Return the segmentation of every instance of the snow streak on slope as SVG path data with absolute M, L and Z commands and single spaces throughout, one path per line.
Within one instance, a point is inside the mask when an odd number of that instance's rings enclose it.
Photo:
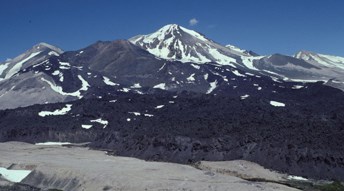
M 64 115 L 66 114 L 71 110 L 72 104 L 66 104 L 64 108 L 55 110 L 56 111 L 42 111 L 37 114 L 42 117 L 43 117 L 51 115 Z
M 36 52 L 34 53 L 33 53 L 28 57 L 23 60 L 22 60 L 14 65 L 9 71 L 6 75 L 5 78 L 6 79 L 10 78 L 12 76 L 18 72 L 21 68 L 23 64 L 40 53 L 42 52 Z
M 90 86 L 86 80 L 80 75 L 78 75 L 78 77 L 82 84 L 80 89 L 78 91 L 69 93 L 68 92 L 64 92 L 62 87 L 56 85 L 56 84 L 49 81 L 42 77 L 41 80 L 47 83 L 48 83 L 52 90 L 53 90 L 58 93 L 62 95 L 78 97 L 80 100 L 83 96 L 81 95 L 81 91 L 87 91 Z
M 217 80 L 213 81 L 215 82 L 211 82 L 209 83 L 210 87 L 206 93 L 207 94 L 209 94 L 213 92 L 213 91 L 217 86 Z
M 274 101 L 270 101 L 270 103 L 272 106 L 279 107 L 285 107 L 285 104 L 281 102 Z
M 103 82 L 108 85 L 111 86 L 118 86 L 119 84 L 113 82 L 108 78 L 104 76 L 103 77 Z
M 106 128 L 108 124 L 108 121 L 106 120 L 101 119 L 103 118 L 98 118 L 100 119 L 92 120 L 89 122 L 94 122 L 104 125 L 103 128 Z

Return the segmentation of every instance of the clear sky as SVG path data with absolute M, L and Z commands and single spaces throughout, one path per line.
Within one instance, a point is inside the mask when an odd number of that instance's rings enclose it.
M 252 50 L 263 55 L 275 53 L 281 53 L 291 55 L 300 50 L 309 50 L 322 53 L 344 56 L 344 0 L 338 0 L 196 0 L 0 0 L 0 60 L 3 61 L 7 58 L 13 58 L 39 42 L 46 42 L 57 46 L 65 50 L 74 50 L 82 48 L 98 40 L 106 40 L 127 39 L 138 34 L 145 34 L 153 32 L 166 24 L 175 23 L 202 33 L 209 38 L 221 44 L 232 44 L 244 49 Z

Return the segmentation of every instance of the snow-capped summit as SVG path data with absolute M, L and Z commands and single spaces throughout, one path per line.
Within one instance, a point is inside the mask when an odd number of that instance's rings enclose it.
M 132 43 L 142 47 L 152 54 L 160 58 L 172 60 L 177 60 L 183 62 L 192 62 L 201 64 L 209 62 L 215 62 L 219 64 L 226 65 L 231 65 L 233 66 L 238 65 L 238 61 L 241 56 L 251 56 L 247 54 L 247 53 L 233 49 L 227 48 L 207 38 L 203 35 L 197 32 L 183 27 L 175 24 L 170 24 L 161 28 L 155 32 L 147 35 L 140 35 L 129 39 Z

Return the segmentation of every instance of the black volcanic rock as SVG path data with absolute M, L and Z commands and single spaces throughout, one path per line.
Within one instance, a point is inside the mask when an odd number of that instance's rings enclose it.
M 251 96 L 243 100 L 237 97 L 199 94 L 185 92 L 178 94 L 163 92 L 150 95 L 139 95 L 129 93 L 95 99 L 82 99 L 67 104 L 72 104 L 72 109 L 66 115 L 48 116 L 42 117 L 37 114 L 42 111 L 52 111 L 63 108 L 65 104 L 36 105 L 31 107 L 0 111 L 0 141 L 26 141 L 31 143 L 48 141 L 91 142 L 92 147 L 100 149 L 108 149 L 114 154 L 124 156 L 132 156 L 149 160 L 157 160 L 184 163 L 190 163 L 200 160 L 222 160 L 243 159 L 256 162 L 266 167 L 296 175 L 300 175 L 313 178 L 334 179 L 344 180 L 344 157 L 342 139 L 344 134 L 343 91 L 324 86 L 319 83 L 297 91 L 287 100 L 288 94 L 283 95 L 286 107 L 275 107 L 270 104 L 270 100 L 263 98 Z M 103 124 L 91 121 L 97 119 L 105 120 L 109 122 L 105 129 Z M 81 127 L 85 125 L 93 125 L 89 130 Z

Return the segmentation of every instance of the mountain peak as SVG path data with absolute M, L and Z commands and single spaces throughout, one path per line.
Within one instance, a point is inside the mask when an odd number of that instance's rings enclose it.
M 195 31 L 188 29 L 176 24 L 169 24 L 164 26 L 156 31 L 150 34 L 146 35 L 140 35 L 129 39 L 130 42 L 139 46 L 146 50 L 157 57 L 170 60 L 177 60 L 183 62 L 192 62 L 200 64 L 210 62 L 214 62 L 225 65 L 233 65 L 240 56 L 249 56 L 246 52 L 233 49 L 227 48 L 208 39 L 203 35 Z
M 177 29 L 181 26 L 177 24 L 168 24 L 163 27 L 161 28 L 166 28 Z
M 50 44 L 43 42 L 41 42 L 39 43 L 35 45 L 34 45 L 32 49 L 36 50 L 37 51 L 41 51 L 47 49 L 54 51 L 58 54 L 62 54 L 64 51 L 61 49 L 57 47 Z

